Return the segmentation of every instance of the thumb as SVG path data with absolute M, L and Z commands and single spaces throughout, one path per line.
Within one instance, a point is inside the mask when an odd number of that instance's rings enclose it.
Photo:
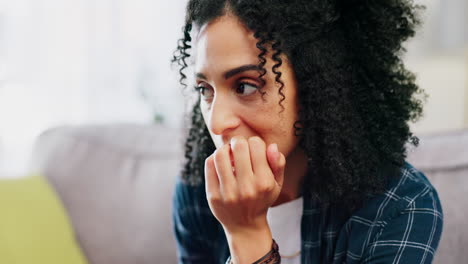
M 280 151 L 279 153 L 278 147 L 276 143 L 272 144 L 270 144 L 267 149 L 267 157 L 269 165 L 275 177 L 275 179 L 279 186 L 283 186 L 284 176 L 284 172 L 286 161 L 284 156 Z

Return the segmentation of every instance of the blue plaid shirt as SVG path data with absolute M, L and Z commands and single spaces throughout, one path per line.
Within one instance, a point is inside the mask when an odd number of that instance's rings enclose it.
M 330 207 L 322 208 L 314 201 L 305 197 L 301 225 L 301 264 L 336 263 L 431 263 L 440 239 L 443 223 L 443 217 L 441 205 L 436 191 L 423 173 L 406 163 L 401 170 L 401 177 L 390 181 L 386 192 L 365 202 L 364 206 L 350 215 Z M 204 185 L 196 186 L 191 186 L 178 181 L 175 191 L 173 213 L 174 229 L 177 242 L 179 263 L 198 263 L 202 264 L 219 263 L 224 263 L 229 255 L 229 249 L 224 232 L 220 224 L 213 215 L 207 203 Z

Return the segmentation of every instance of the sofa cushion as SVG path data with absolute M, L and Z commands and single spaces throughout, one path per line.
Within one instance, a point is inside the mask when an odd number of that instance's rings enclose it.
M 176 176 L 180 168 L 181 139 L 179 130 L 161 126 L 123 124 L 111 125 L 72 127 L 61 127 L 48 130 L 39 137 L 33 154 L 35 167 L 48 178 L 59 194 L 71 218 L 78 240 L 90 262 L 94 264 L 133 264 L 176 263 L 175 241 L 172 232 L 171 209 L 173 188 Z
M 35 263 L 60 264 L 83 264 L 87 262 L 75 240 L 73 231 L 66 213 L 54 190 L 49 185 L 46 179 L 40 176 L 30 176 L 30 177 L 0 180 L 0 206 L 2 214 L 0 221 L 0 263 L 28 264 Z

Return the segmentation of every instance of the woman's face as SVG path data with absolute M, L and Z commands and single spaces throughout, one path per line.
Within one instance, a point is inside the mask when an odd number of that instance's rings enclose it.
M 278 94 L 279 84 L 275 83 L 275 74 L 270 71 L 275 62 L 271 59 L 271 53 L 266 54 L 267 62 L 265 66 L 267 73 L 263 78 L 266 82 L 261 92 L 267 92 L 262 96 L 260 89 L 262 84 L 257 70 L 259 50 L 256 46 L 257 41 L 251 32 L 246 28 L 233 15 L 226 15 L 200 28 L 195 39 L 195 64 L 196 86 L 201 89 L 201 111 L 216 148 L 229 143 L 231 138 L 235 136 L 242 136 L 247 139 L 253 136 L 258 136 L 264 140 L 267 145 L 277 143 L 279 150 L 287 157 L 296 149 L 298 140 L 294 133 L 294 124 L 297 119 L 297 110 L 296 85 L 292 69 L 283 56 L 283 64 L 279 69 L 282 73 L 281 79 L 284 83 L 283 92 L 286 99 L 281 103 L 284 107 L 284 112 L 278 102 L 283 98 Z

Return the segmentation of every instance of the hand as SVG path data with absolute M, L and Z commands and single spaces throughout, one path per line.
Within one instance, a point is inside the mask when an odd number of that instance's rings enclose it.
M 286 162 L 284 155 L 279 152 L 276 144 L 271 144 L 267 147 L 264 141 L 259 137 L 252 137 L 247 140 L 239 135 L 231 139 L 231 144 L 227 144 L 218 149 L 205 160 L 205 177 L 207 198 L 210 208 L 214 215 L 223 226 L 226 232 L 230 234 L 238 234 L 256 230 L 269 229 L 266 218 L 267 210 L 276 200 L 280 194 L 284 178 L 284 170 Z

